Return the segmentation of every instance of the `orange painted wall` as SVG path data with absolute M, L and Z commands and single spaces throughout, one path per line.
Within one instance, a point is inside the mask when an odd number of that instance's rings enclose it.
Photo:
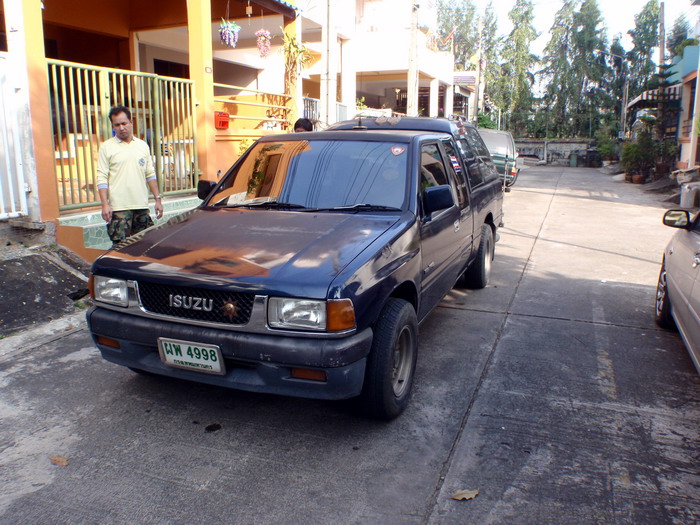
M 44 24 L 44 33 L 46 40 L 55 40 L 58 59 L 112 68 L 129 68 L 128 45 L 128 39 L 91 33 L 52 24 Z M 127 52 L 126 57 L 122 51 L 122 47 Z
M 80 1 L 72 0 L 45 0 L 42 14 L 44 22 L 72 28 L 85 29 L 107 35 L 119 36 L 128 39 L 130 23 L 129 19 L 130 13 L 130 2 L 84 0 Z

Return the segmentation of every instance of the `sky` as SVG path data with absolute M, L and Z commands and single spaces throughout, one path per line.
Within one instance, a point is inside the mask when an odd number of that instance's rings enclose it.
M 640 12 L 648 0 L 598 0 L 598 5 L 608 30 L 608 38 L 609 44 L 616 34 L 623 34 L 622 44 L 625 50 L 630 50 L 632 46 L 627 31 L 634 28 L 634 16 Z M 556 13 L 563 4 L 563 0 L 532 0 L 535 7 L 535 27 L 541 35 L 532 47 L 532 52 L 540 56 L 549 38 L 549 32 Z M 677 18 L 683 13 L 691 23 L 700 15 L 700 7 L 691 6 L 691 0 L 664 0 L 666 31 L 669 32 Z M 513 29 L 508 17 L 508 13 L 514 4 L 516 0 L 491 0 L 498 18 L 500 34 L 507 34 Z M 474 0 L 480 12 L 489 4 L 489 0 Z

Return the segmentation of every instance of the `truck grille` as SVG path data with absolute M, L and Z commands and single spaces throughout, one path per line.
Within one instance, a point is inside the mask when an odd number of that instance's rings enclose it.
M 138 282 L 138 292 L 140 301 L 145 310 L 152 313 L 179 318 L 232 325 L 243 325 L 249 322 L 255 295 L 251 294 L 156 284 L 147 282 Z

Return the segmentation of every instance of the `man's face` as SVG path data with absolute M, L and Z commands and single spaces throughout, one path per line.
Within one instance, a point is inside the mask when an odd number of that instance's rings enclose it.
M 133 124 L 131 120 L 129 120 L 126 114 L 122 112 L 115 115 L 112 115 L 111 119 L 113 128 L 115 131 L 117 136 L 120 140 L 129 142 L 133 136 Z

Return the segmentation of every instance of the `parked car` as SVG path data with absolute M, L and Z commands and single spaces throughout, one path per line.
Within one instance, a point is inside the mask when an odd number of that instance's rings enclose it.
M 478 131 L 485 143 L 490 153 L 494 163 L 503 182 L 505 188 L 509 188 L 515 184 L 519 171 L 517 164 L 517 158 L 518 156 L 513 137 L 509 132 L 483 128 L 478 128 Z
M 90 282 L 95 305 L 86 315 L 93 340 L 105 359 L 132 369 L 237 389 L 323 399 L 359 398 L 369 415 L 388 420 L 403 412 L 410 397 L 417 357 L 418 327 L 457 281 L 480 289 L 487 284 L 491 271 L 497 227 L 502 217 L 502 197 L 497 176 L 472 189 L 466 180 L 467 166 L 478 161 L 461 157 L 458 143 L 447 133 L 392 130 L 380 131 L 354 130 L 266 136 L 258 140 L 217 184 L 200 181 L 201 206 L 123 241 L 94 262 Z
M 664 224 L 678 229 L 665 249 L 657 287 L 655 314 L 657 324 L 664 328 L 677 327 L 696 367 L 700 372 L 700 281 L 699 277 L 700 269 L 700 213 L 693 220 L 689 211 L 684 209 L 668 210 L 663 217 Z

